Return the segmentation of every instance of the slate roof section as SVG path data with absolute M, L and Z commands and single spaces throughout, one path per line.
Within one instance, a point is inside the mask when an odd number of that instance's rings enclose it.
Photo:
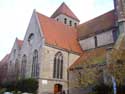
M 41 28 L 42 31 L 45 39 L 46 44 L 50 44 L 49 45 L 64 49 L 70 51 L 78 53 L 82 53 L 82 52 L 81 48 L 77 39 L 77 32 L 75 28 L 68 26 L 60 22 L 57 22 L 57 21 L 53 19 L 43 15 L 37 12 L 38 18 Z
M 79 39 L 83 39 L 96 34 L 99 33 L 100 33 L 113 28 L 114 26 L 115 28 L 115 23 L 116 19 L 115 12 L 116 11 L 112 10 L 102 15 L 97 17 L 82 24 L 78 25 L 77 29 L 78 33 L 78 37 Z
M 63 14 L 72 18 L 78 21 L 79 21 L 79 20 L 75 14 L 71 11 L 67 5 L 63 2 L 59 8 L 52 14 L 51 18 L 55 18 L 57 16 L 61 14 Z

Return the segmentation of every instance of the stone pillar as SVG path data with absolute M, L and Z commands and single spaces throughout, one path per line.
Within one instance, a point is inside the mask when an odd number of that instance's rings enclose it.
M 125 33 L 125 0 L 114 0 L 114 5 L 116 18 L 117 23 L 119 28 L 119 32 L 121 33 Z

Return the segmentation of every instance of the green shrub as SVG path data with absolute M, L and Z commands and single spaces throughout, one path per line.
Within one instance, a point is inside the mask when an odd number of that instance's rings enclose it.
M 9 91 L 14 91 L 16 87 L 15 84 L 15 82 L 11 82 L 10 81 L 6 82 L 2 84 L 2 88 L 6 88 L 8 92 Z
M 3 94 L 6 90 L 6 88 L 4 88 L 0 90 L 0 94 Z
M 23 79 L 13 82 L 11 82 L 9 81 L 2 84 L 2 88 L 6 88 L 8 92 L 9 91 L 13 91 L 14 94 L 16 94 L 17 90 L 18 91 L 24 92 L 35 93 L 37 91 L 38 87 L 38 81 L 35 79 L 30 79 L 32 78 L 28 79 Z M 20 94 L 20 92 L 17 93 L 18 94 Z M 1 94 L 1 93 L 0 92 L 0 94 Z
M 21 91 L 17 91 L 17 94 L 22 94 Z
M 17 92 L 16 91 L 12 91 L 13 94 L 17 94 Z
M 24 92 L 26 92 L 33 93 L 37 91 L 38 87 L 38 81 L 34 79 L 21 79 L 23 80 L 19 80 L 16 85 L 17 86 L 17 90 Z
M 117 94 L 125 94 L 125 85 L 118 85 L 117 88 Z
M 101 83 L 97 85 L 93 88 L 93 90 L 95 93 L 96 94 L 113 94 L 112 91 L 112 86 L 105 85 L 104 83 Z

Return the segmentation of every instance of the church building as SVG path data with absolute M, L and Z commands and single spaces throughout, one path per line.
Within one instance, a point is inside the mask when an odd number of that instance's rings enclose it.
M 52 15 L 51 17 L 48 17 L 34 10 L 33 11 L 30 21 L 28 26 L 23 40 L 16 39 L 9 55 L 9 58 L 7 62 L 8 64 L 8 72 L 7 79 L 9 80 L 13 80 L 30 78 L 34 78 L 38 80 L 39 82 L 38 94 L 56 94 L 61 91 L 64 90 L 66 94 L 69 94 L 69 75 L 68 68 L 76 64 L 77 66 L 78 59 L 83 58 L 84 58 L 84 53 L 86 53 L 89 51 L 94 50 L 98 48 L 103 48 L 106 50 L 111 50 L 114 45 L 116 41 L 120 34 L 124 32 L 125 34 L 125 2 L 122 0 L 114 0 L 114 9 L 93 19 L 81 24 L 79 24 L 80 20 L 77 17 L 65 3 L 63 2 Z

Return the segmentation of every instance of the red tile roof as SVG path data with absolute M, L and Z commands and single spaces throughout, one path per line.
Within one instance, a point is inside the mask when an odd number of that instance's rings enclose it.
M 79 42 L 77 40 L 77 32 L 75 28 L 65 25 L 64 24 L 53 19 L 45 16 L 39 13 L 37 13 L 40 25 L 45 38 L 45 42 L 50 45 L 55 46 L 59 48 L 61 48 L 65 49 L 69 51 L 80 53 L 82 53 L 82 51 L 80 47 Z
M 64 14 L 78 21 L 79 21 L 79 20 L 74 13 L 70 10 L 68 6 L 63 2 L 59 8 L 53 13 L 51 17 L 54 18 L 60 14 Z
M 96 33 L 100 33 L 101 32 L 112 28 L 116 26 L 115 25 L 116 18 L 114 10 L 113 10 L 109 12 L 95 18 L 89 21 L 79 25 L 78 26 L 77 28 L 78 32 L 79 39 L 83 39 L 82 38 L 90 36 Z
M 104 59 L 105 59 L 106 51 L 106 49 L 104 48 L 97 48 L 92 50 L 91 50 L 83 53 L 69 68 L 70 69 L 72 69 L 82 64 L 83 63 L 88 62 L 86 61 L 93 59 L 91 58 L 100 57 Z M 100 61 L 99 63 L 101 63 Z M 91 60 L 91 62 L 92 62 L 92 61 Z
M 7 63 L 8 63 L 8 62 L 10 55 L 11 54 L 8 54 L 1 60 L 0 65 L 1 66 Z
M 17 39 L 17 41 L 19 48 L 21 48 L 23 43 L 23 40 L 21 40 Z

